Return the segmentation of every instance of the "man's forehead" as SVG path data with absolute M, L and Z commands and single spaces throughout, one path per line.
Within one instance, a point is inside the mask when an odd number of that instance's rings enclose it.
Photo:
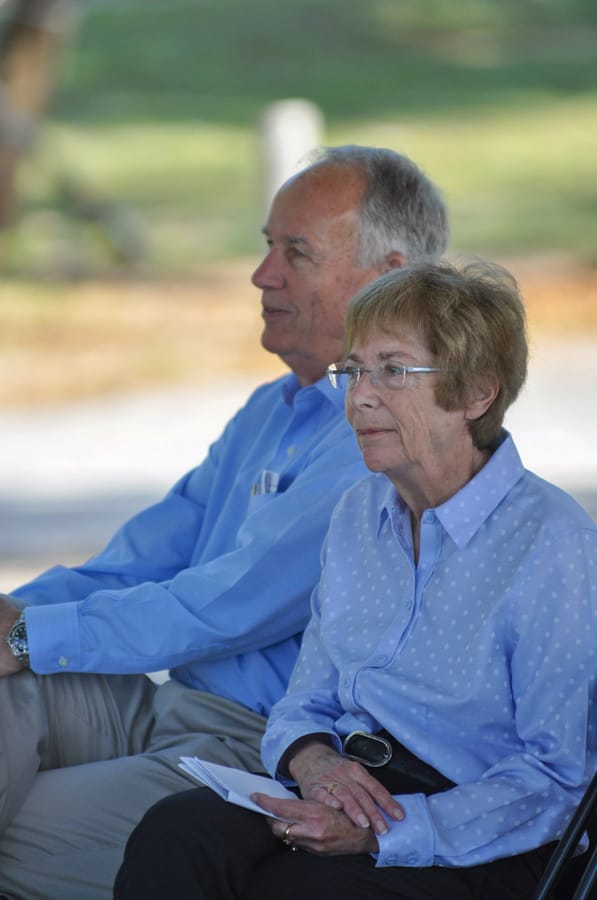
M 283 246 L 316 249 L 346 241 L 355 242 L 359 224 L 357 206 L 348 206 L 344 209 L 335 209 L 327 205 L 315 203 L 300 204 L 274 204 L 267 222 L 261 230 L 268 239 Z
M 359 211 L 366 183 L 361 173 L 334 166 L 324 166 L 311 170 L 307 170 L 294 177 L 281 186 L 274 198 L 266 227 L 270 228 L 275 220 L 285 220 L 289 223 L 288 232 L 297 235 L 309 235 L 309 223 Z M 293 220 L 297 221 L 298 227 L 294 228 L 292 224 Z

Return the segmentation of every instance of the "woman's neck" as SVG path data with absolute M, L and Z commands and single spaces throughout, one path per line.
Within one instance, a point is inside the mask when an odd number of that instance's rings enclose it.
M 455 454 L 452 460 L 439 471 L 431 476 L 425 473 L 426 477 L 421 478 L 421 472 L 415 473 L 419 476 L 410 480 L 402 478 L 396 480 L 391 479 L 402 499 L 410 510 L 415 561 L 418 562 L 420 543 L 420 523 L 425 510 L 439 506 L 451 498 L 481 470 L 491 456 L 491 450 L 481 450 L 471 445 L 470 452 L 463 456 Z

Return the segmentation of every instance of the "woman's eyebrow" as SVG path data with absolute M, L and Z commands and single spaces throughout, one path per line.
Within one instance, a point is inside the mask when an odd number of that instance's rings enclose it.
M 384 361 L 395 358 L 414 360 L 414 357 L 403 350 L 396 349 L 398 350 L 382 351 L 377 354 L 377 360 Z M 360 364 L 364 361 L 358 355 L 351 351 L 346 357 L 346 360 L 350 360 Z
M 401 359 L 407 359 L 414 360 L 415 358 L 413 355 L 403 350 L 398 349 L 391 351 L 383 351 L 378 354 L 378 358 L 383 361 L 397 357 Z
M 352 352 L 351 352 L 346 355 L 345 360 L 348 361 L 352 361 L 356 363 L 361 363 L 364 361 L 358 356 L 359 355 Z

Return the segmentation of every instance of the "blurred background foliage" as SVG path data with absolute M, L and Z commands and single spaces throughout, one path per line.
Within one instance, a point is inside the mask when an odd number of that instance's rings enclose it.
M 106 529 L 110 507 L 120 519 L 121 503 L 105 493 L 105 473 L 126 471 L 127 494 L 163 454 L 164 471 L 190 448 L 190 466 L 197 451 L 189 428 L 215 436 L 213 416 L 254 383 L 285 370 L 280 360 L 260 349 L 260 297 L 248 278 L 262 251 L 265 198 L 260 123 L 270 102 L 304 97 L 322 109 L 326 144 L 353 142 L 392 147 L 413 157 L 443 189 L 451 211 L 453 254 L 480 253 L 507 263 L 521 283 L 532 337 L 546 338 L 547 405 L 530 397 L 525 424 L 536 447 L 578 474 L 594 471 L 590 403 L 594 394 L 597 324 L 597 10 L 596 0 L 0 0 L 0 35 L 14 4 L 62 5 L 75 12 L 69 35 L 56 60 L 50 94 L 33 147 L 18 167 L 14 221 L 0 236 L 0 416 L 5 433 L 0 517 L 23 557 L 40 552 L 45 559 L 16 574 L 4 565 L 4 582 L 20 583 L 54 560 L 45 557 L 56 542 L 65 541 L 64 562 L 88 535 L 77 511 Z M 158 391 L 174 384 L 208 387 L 190 406 Z M 109 401 L 134 390 L 123 410 Z M 77 500 L 60 490 L 73 477 Z M 72 416 L 61 407 L 74 402 Z M 3 172 L 0 146 L 0 201 Z M 25 504 L 12 502 L 23 491 Z
M 193 276 L 205 263 L 256 255 L 262 246 L 259 229 L 264 213 L 258 121 L 268 103 L 287 97 L 304 97 L 319 105 L 326 121 L 325 143 L 357 142 L 389 146 L 413 156 L 443 189 L 452 211 L 452 251 L 502 257 L 562 254 L 594 267 L 597 260 L 597 4 L 590 0 L 319 0 L 79 0 L 72 38 L 62 53 L 49 108 L 36 149 L 18 171 L 19 210 L 1 259 L 5 276 L 95 277 L 124 270 L 164 278 Z

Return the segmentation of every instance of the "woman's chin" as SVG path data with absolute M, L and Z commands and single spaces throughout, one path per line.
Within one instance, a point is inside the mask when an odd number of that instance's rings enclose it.
M 380 455 L 374 452 L 368 452 L 366 449 L 363 453 L 363 460 L 368 469 L 372 472 L 385 472 L 388 468 L 388 461 L 380 457 Z

